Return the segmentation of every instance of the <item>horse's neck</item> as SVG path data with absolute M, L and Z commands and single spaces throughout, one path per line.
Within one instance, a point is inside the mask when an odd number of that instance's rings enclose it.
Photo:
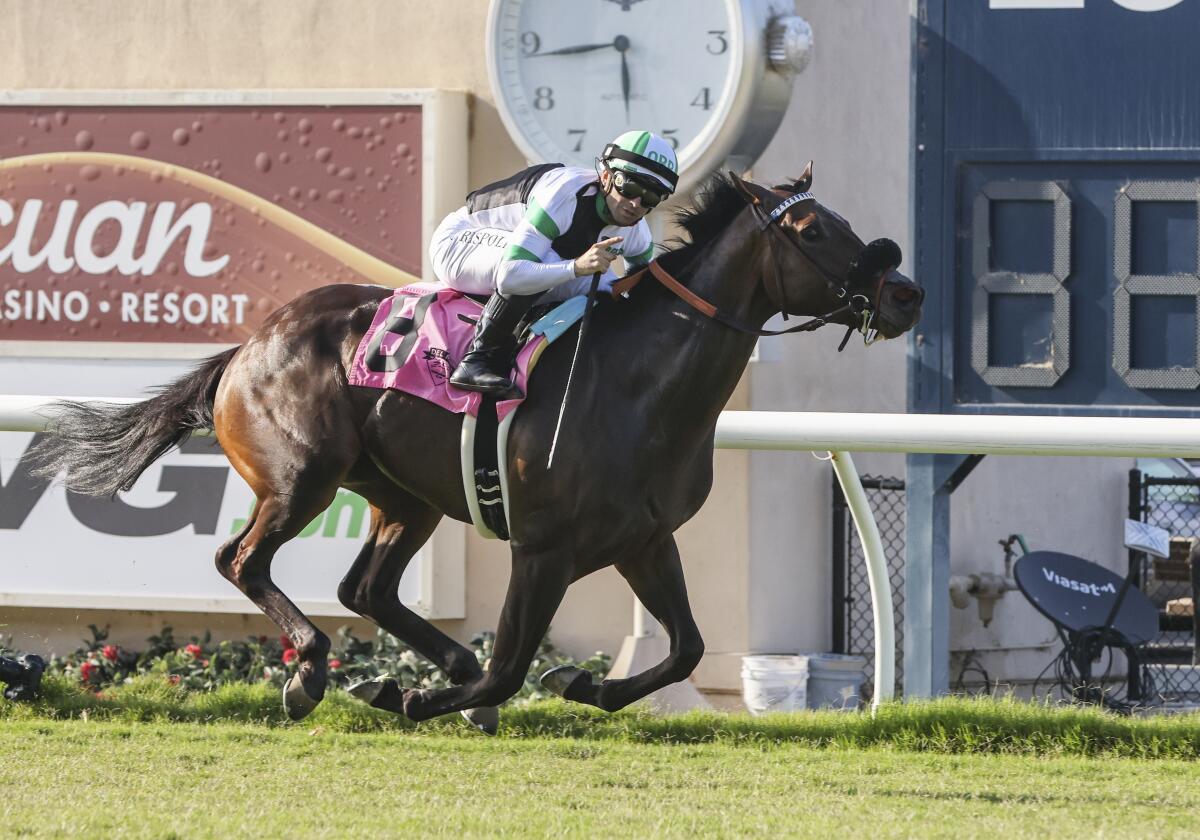
M 775 308 L 765 293 L 761 277 L 763 240 L 758 234 L 756 218 L 747 210 L 736 218 L 713 245 L 709 253 L 692 263 L 690 276 L 684 280 L 691 291 L 747 326 L 759 328 L 776 312 Z
M 659 389 L 657 416 L 680 413 L 690 427 L 702 416 L 713 424 L 735 389 L 754 349 L 757 336 L 739 331 L 713 320 L 672 294 L 659 297 L 648 326 L 655 332 L 654 344 L 659 350 L 655 363 L 659 366 L 661 382 L 669 387 Z M 744 216 L 739 218 L 712 248 L 689 266 L 687 276 L 678 277 L 695 294 L 748 326 L 760 327 L 772 313 L 759 282 L 757 240 L 746 228 Z

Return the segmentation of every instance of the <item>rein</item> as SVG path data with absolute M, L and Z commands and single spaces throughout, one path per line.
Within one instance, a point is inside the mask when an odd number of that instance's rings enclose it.
M 656 260 L 613 284 L 611 293 L 614 299 L 624 295 L 639 283 L 648 272 L 662 285 L 705 316 L 740 332 L 761 336 L 772 336 L 818 329 L 848 311 L 854 314 L 858 323 L 850 326 L 838 349 L 843 349 L 854 330 L 860 332 L 868 345 L 878 339 L 878 330 L 873 327 L 882 293 L 885 271 L 880 273 L 874 301 L 861 294 L 850 294 L 845 284 L 811 257 L 805 249 L 785 234 L 776 223 L 785 218 L 792 205 L 814 197 L 808 192 L 796 193 L 783 201 L 768 214 L 764 210 L 758 197 L 749 192 L 740 180 L 735 179 L 735 183 L 758 220 L 760 230 L 770 230 L 803 256 L 839 298 L 847 302 L 834 310 L 791 328 L 779 330 L 766 330 L 754 327 L 722 311 L 693 292 L 677 280 Z M 787 319 L 783 289 L 776 264 L 772 259 L 764 281 L 769 296 Z M 816 220 L 816 213 L 810 213 L 800 223 L 801 229 Z M 696 260 L 712 246 L 710 242 L 692 261 Z

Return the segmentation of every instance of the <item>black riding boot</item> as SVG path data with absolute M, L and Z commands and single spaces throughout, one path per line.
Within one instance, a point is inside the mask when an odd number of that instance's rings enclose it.
M 516 342 L 514 331 L 524 316 L 542 294 L 505 297 L 495 292 L 487 302 L 476 325 L 473 340 L 466 355 L 450 377 L 451 384 L 466 390 L 488 393 L 502 393 L 514 387 L 510 376 L 513 367 Z

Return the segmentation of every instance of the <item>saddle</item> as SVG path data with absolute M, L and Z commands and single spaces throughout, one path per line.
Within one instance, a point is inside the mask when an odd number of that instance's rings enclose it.
M 516 411 L 524 400 L 530 375 L 545 348 L 581 318 L 587 303 L 583 295 L 559 304 L 538 304 L 520 327 L 514 390 L 497 396 L 462 390 L 450 384 L 449 376 L 467 351 L 482 304 L 477 298 L 437 284 L 413 284 L 397 289 L 394 295 L 381 303 L 371 324 L 356 349 L 347 382 L 360 387 L 386 388 L 407 393 L 464 416 L 460 452 L 460 462 L 466 499 L 476 530 L 486 538 L 508 539 L 506 456 L 507 434 Z

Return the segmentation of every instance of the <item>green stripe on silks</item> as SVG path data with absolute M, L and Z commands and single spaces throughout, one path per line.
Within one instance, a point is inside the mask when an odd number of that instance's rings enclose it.
M 626 257 L 626 261 L 641 264 L 649 263 L 653 258 L 654 245 L 652 243 L 646 250 L 639 254 Z
M 648 132 L 642 132 L 642 133 L 634 144 L 634 147 L 631 151 L 636 154 L 643 155 L 648 144 L 651 134 Z
M 607 205 L 607 201 L 603 192 L 598 192 L 595 197 L 596 203 L 596 210 L 599 217 L 606 225 L 615 225 L 615 221 L 612 217 Z
M 550 240 L 554 240 L 560 236 L 559 228 L 546 211 L 536 201 L 531 199 L 528 205 L 525 217 L 543 236 Z
M 540 263 L 541 259 L 526 249 L 518 245 L 512 244 L 505 250 L 503 260 L 523 260 Z

